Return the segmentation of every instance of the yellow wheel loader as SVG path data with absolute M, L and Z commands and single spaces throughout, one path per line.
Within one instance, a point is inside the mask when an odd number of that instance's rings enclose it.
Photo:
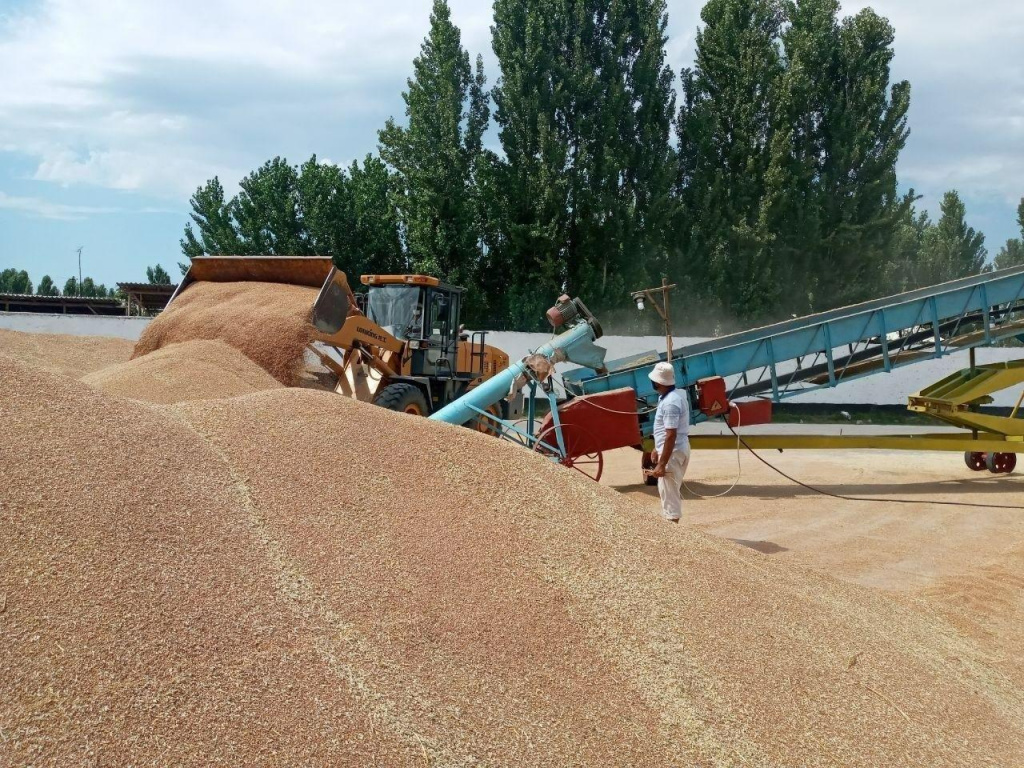
M 262 257 L 208 256 L 194 259 L 175 296 L 196 281 L 234 282 L 259 281 L 322 287 L 312 307 L 312 322 L 316 332 L 309 348 L 337 378 L 337 393 L 397 411 L 427 416 L 509 366 L 509 355 L 485 343 L 486 332 L 465 333 L 460 322 L 464 289 L 443 283 L 435 277 L 420 275 L 362 275 L 365 293 L 355 296 L 345 274 L 324 257 Z M 500 418 L 515 418 L 522 413 L 522 395 L 489 409 Z M 481 423 L 481 431 L 494 429 Z

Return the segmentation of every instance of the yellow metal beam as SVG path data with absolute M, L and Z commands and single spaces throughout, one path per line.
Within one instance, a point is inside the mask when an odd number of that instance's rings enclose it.
M 969 432 L 905 435 L 742 435 L 743 441 L 751 448 L 757 450 L 864 450 L 868 449 L 885 450 L 1014 453 L 1024 453 L 1024 438 L 984 434 L 976 438 Z M 691 447 L 698 450 L 735 450 L 737 443 L 736 437 L 728 435 L 690 435 Z
M 957 372 L 933 384 L 909 398 L 908 410 L 929 415 L 958 427 L 979 431 L 1017 437 L 1024 435 L 1024 420 L 1016 418 L 1019 405 L 1009 417 L 991 415 L 977 412 L 975 406 L 991 401 L 991 394 L 1024 383 L 1024 361 L 1018 360 L 978 366 Z

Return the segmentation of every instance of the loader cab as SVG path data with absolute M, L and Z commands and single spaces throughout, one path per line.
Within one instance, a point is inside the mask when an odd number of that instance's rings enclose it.
M 420 275 L 363 275 L 360 280 L 368 287 L 366 298 L 366 314 L 368 318 L 408 345 L 410 353 L 410 374 L 414 376 L 437 377 L 452 377 L 455 373 L 462 295 L 463 289 L 440 282 L 437 278 Z

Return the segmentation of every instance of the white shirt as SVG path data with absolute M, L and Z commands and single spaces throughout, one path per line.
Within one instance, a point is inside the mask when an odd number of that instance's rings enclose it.
M 653 435 L 656 449 L 660 454 L 665 443 L 666 429 L 677 429 L 677 436 L 674 450 L 682 450 L 688 447 L 688 436 L 690 425 L 690 419 L 689 406 L 685 391 L 678 389 L 674 389 L 666 395 L 661 397 L 658 404 L 653 427 Z

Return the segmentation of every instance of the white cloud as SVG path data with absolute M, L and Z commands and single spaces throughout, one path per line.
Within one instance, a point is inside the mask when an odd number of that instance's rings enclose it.
M 270 0 L 42 0 L 20 14 L 0 20 L 0 70 L 7 74 L 0 95 L 0 146 L 36 159 L 34 179 L 61 185 L 92 185 L 184 200 L 198 184 L 215 174 L 230 188 L 243 174 L 277 153 L 299 162 L 315 151 L 344 165 L 376 147 L 376 130 L 389 115 L 402 113 L 400 95 L 427 27 L 431 0 L 308 0 L 300 5 Z M 1024 55 L 1024 3 L 1008 0 L 965 3 L 960 0 L 876 0 L 869 4 L 893 22 L 897 34 L 894 76 L 912 81 L 911 139 L 901 170 L 902 181 L 936 201 L 945 188 L 956 187 L 969 197 L 1011 201 L 1024 194 Z M 490 84 L 499 76 L 490 47 L 491 1 L 452 0 L 453 16 L 471 53 L 483 52 Z M 701 3 L 670 0 L 669 59 L 674 69 L 692 65 L 694 39 Z M 869 3 L 858 0 L 844 3 L 844 13 L 854 13 Z
M 26 197 L 10 196 L 0 191 L 0 209 L 12 210 L 47 219 L 62 220 L 80 220 L 95 214 L 108 214 L 120 212 L 120 208 L 84 206 L 60 204 L 34 197 Z
M 0 70 L 8 74 L 0 96 L 0 145 L 36 157 L 40 163 L 34 178 L 64 184 L 88 184 L 180 197 L 214 174 L 223 174 L 229 184 L 274 152 L 311 153 L 315 150 L 354 158 L 375 146 L 375 129 L 401 104 L 399 94 L 428 23 L 429 3 L 424 0 L 391 0 L 384 9 L 379 3 L 311 0 L 300 7 L 271 0 L 183 0 L 173 3 L 120 0 L 47 0 L 0 22 Z M 456 21 L 467 24 L 466 42 L 487 37 L 489 10 L 464 0 Z M 344 146 L 355 136 L 346 123 L 360 122 L 361 146 Z
M 968 3 L 958 0 L 879 0 L 844 3 L 844 11 L 853 13 L 868 5 L 890 20 L 896 30 L 894 77 L 911 81 L 912 89 L 910 118 L 911 136 L 901 164 L 901 181 L 926 193 L 926 202 L 934 208 L 943 191 L 956 188 L 967 197 L 1014 207 L 1024 194 L 1024 18 L 1024 5 L 1016 0 L 990 0 Z

